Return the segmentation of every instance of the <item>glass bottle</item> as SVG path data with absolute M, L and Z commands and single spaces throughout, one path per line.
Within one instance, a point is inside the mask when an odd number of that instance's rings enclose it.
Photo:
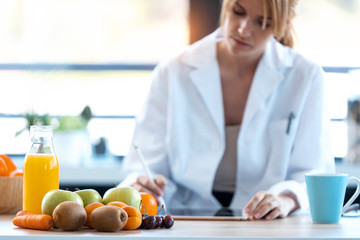
M 25 157 L 23 169 L 23 209 L 35 213 L 41 213 L 41 205 L 44 195 L 49 191 L 55 189 L 59 189 L 59 167 L 57 155 L 55 153 L 53 145 L 53 131 L 51 126 L 30 126 L 30 132 L 31 146 Z

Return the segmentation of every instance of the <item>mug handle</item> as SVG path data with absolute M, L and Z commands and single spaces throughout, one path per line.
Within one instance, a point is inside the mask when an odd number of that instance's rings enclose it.
M 356 188 L 355 192 L 345 205 L 343 208 L 342 213 L 343 215 L 350 206 L 356 199 L 358 196 L 360 192 L 360 180 L 358 178 L 354 177 L 349 177 L 348 182 L 349 183 L 351 181 L 356 182 L 357 187 Z

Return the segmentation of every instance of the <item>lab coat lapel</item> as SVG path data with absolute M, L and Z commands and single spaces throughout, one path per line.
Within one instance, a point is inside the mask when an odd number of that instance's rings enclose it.
M 193 71 L 190 75 L 194 84 L 194 85 L 201 96 L 217 128 L 221 132 L 223 132 L 224 124 L 224 120 L 223 105 L 220 76 L 218 66 L 216 61 L 212 61 L 206 65 Z
M 259 63 L 254 76 L 252 85 L 249 93 L 242 124 L 244 128 L 253 118 L 262 105 L 270 95 L 277 87 L 279 83 L 283 80 L 283 74 L 281 73 L 282 69 L 286 67 L 291 65 L 291 59 L 289 59 L 287 54 L 280 49 L 275 40 L 271 40 L 266 49 L 262 58 Z
M 190 73 L 190 77 L 195 87 L 202 99 L 216 127 L 219 131 L 221 137 L 224 137 L 224 115 L 221 83 L 219 66 L 218 65 L 216 55 L 216 45 L 217 39 L 222 38 L 220 28 L 213 33 L 191 46 L 190 48 L 183 57 L 183 62 L 193 67 Z
M 276 87 L 282 79 L 282 74 L 278 73 L 264 65 L 259 65 L 255 75 L 253 81 L 250 91 L 245 110 L 242 124 L 245 126 L 251 121 L 254 116 L 266 99 Z

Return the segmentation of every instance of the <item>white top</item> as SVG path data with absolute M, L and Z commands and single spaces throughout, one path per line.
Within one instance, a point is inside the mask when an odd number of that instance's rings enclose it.
M 237 141 L 239 133 L 240 125 L 231 125 L 225 127 L 225 131 L 226 143 L 225 151 L 222 159 L 218 167 L 215 177 L 213 188 L 214 191 L 227 192 L 234 192 L 235 190 L 237 162 Z

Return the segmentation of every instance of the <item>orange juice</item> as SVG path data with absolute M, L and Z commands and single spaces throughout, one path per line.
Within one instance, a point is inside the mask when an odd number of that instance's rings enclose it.
M 27 154 L 25 158 L 23 169 L 23 210 L 30 211 L 34 213 L 41 213 L 41 206 L 42 200 L 45 194 L 49 191 L 55 189 L 59 189 L 59 168 L 57 156 L 54 154 Z

